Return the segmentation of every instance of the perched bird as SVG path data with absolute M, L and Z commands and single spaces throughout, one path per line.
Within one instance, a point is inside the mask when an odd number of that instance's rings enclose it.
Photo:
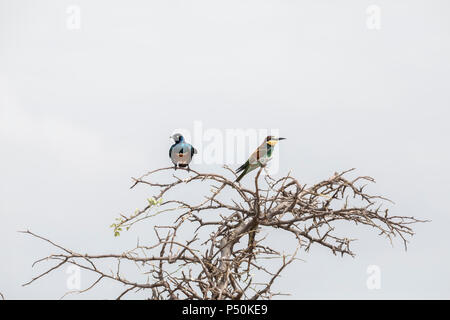
M 257 168 L 265 166 L 269 160 L 271 160 L 273 152 L 274 147 L 280 140 L 284 140 L 285 138 L 271 136 L 267 136 L 267 137 L 264 141 L 256 150 L 245 163 L 236 170 L 236 173 L 242 172 L 235 182 L 239 182 L 246 174 L 252 171 Z
M 197 151 L 191 144 L 187 143 L 182 135 L 177 133 L 170 137 L 176 142 L 170 147 L 169 152 L 169 156 L 175 166 L 175 170 L 179 167 L 187 167 L 188 170 L 190 170 L 189 165 L 192 159 L 193 155 L 197 153 Z
M 274 146 L 281 140 L 286 139 L 280 137 L 268 136 L 264 141 L 250 157 L 245 163 L 236 170 L 236 173 L 242 172 L 236 180 L 235 182 L 239 182 L 246 174 L 256 169 L 257 168 L 265 166 L 272 158 Z M 256 245 L 255 238 L 258 231 L 258 225 L 256 221 L 250 228 L 248 232 L 248 265 L 247 269 L 249 272 L 251 264 L 251 260 L 254 255 L 253 252 Z

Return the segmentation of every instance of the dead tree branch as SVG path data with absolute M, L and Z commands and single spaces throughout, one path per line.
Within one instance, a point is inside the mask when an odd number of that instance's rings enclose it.
M 294 262 L 300 249 L 307 251 L 314 245 L 323 246 L 335 254 L 354 256 L 350 246 L 354 240 L 340 234 L 336 225 L 343 222 L 370 227 L 391 242 L 398 236 L 406 247 L 408 238 L 414 234 L 411 224 L 424 221 L 412 217 L 388 215 L 388 209 L 383 207 L 389 200 L 381 196 L 371 195 L 365 191 L 366 183 L 373 183 L 374 179 L 368 176 L 348 177 L 353 169 L 337 173 L 327 179 L 310 186 L 303 185 L 289 174 L 277 180 L 267 175 L 262 179 L 262 169 L 257 174 L 251 189 L 233 181 L 236 176 L 232 170 L 225 166 L 226 171 L 232 173 L 232 179 L 216 173 L 201 173 L 194 170 L 187 172 L 182 169 L 172 174 L 168 182 L 162 182 L 153 177 L 158 173 L 171 172 L 173 167 L 151 171 L 138 178 L 133 178 L 133 188 L 139 185 L 154 189 L 154 196 L 148 199 L 148 204 L 130 215 L 121 215 L 112 226 L 116 236 L 138 223 L 162 214 L 178 213 L 172 225 L 159 225 L 153 227 L 157 242 L 150 245 L 137 244 L 135 248 L 120 254 L 79 254 L 30 231 L 23 232 L 46 242 L 59 251 L 35 262 L 53 261 L 57 263 L 23 285 L 28 285 L 66 264 L 72 264 L 97 275 L 96 281 L 78 293 L 91 290 L 104 280 L 115 281 L 125 286 L 117 300 L 134 291 L 147 290 L 150 299 L 269 299 L 278 294 L 271 291 L 271 287 L 288 265 Z M 276 249 L 261 231 L 276 230 L 293 235 L 292 252 L 287 254 Z M 203 200 L 196 202 L 179 197 L 173 198 L 171 191 L 187 193 L 190 186 L 197 182 L 212 188 Z M 148 276 L 146 281 L 130 280 L 120 270 L 120 263 L 130 262 L 136 264 L 140 273 Z M 115 261 L 117 265 L 116 272 L 102 270 L 99 261 Z M 191 231 L 190 238 L 178 235 L 186 228 Z M 274 262 L 267 263 L 268 259 L 280 261 L 274 271 Z M 245 240 L 252 236 L 249 246 Z M 185 179 L 179 178 L 180 174 L 186 175 Z

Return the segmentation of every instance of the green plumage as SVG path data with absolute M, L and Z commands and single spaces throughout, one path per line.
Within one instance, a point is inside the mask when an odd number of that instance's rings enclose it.
M 250 160 L 247 160 L 242 166 L 237 169 L 236 173 L 242 172 L 236 180 L 236 182 L 238 182 L 248 173 L 252 171 L 257 168 L 261 167 L 263 162 L 265 164 L 271 158 L 273 150 L 272 146 L 271 146 L 267 144 L 267 148 L 264 153 L 265 154 L 259 155 L 259 157 L 255 163 L 250 164 Z

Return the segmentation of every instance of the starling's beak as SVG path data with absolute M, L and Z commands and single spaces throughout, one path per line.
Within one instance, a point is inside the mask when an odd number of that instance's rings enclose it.
M 279 137 L 278 140 L 285 140 L 286 138 Z

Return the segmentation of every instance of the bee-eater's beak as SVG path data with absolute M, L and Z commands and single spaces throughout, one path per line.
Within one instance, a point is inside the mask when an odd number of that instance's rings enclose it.
M 279 137 L 278 140 L 285 140 L 286 138 Z

